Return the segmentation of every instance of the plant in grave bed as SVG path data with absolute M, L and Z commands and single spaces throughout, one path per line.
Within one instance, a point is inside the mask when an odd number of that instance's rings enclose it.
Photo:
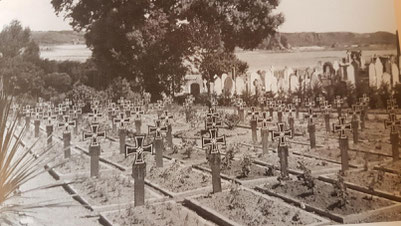
M 297 166 L 302 172 L 303 173 L 299 175 L 298 174 L 297 179 L 302 181 L 303 183 L 301 184 L 309 189 L 309 192 L 304 193 L 299 195 L 299 196 L 304 197 L 309 196 L 314 194 L 315 182 L 315 178 L 313 177 L 310 169 L 306 167 L 305 163 L 300 161 L 298 161 L 298 166 Z
M 224 118 L 224 122 L 227 126 L 229 130 L 233 130 L 238 125 L 240 121 L 240 117 L 236 114 L 232 114 L 226 113 L 223 118 Z
M 12 98 L 7 96 L 3 93 L 0 94 L 0 225 L 15 225 L 16 218 L 18 214 L 28 214 L 30 210 L 34 209 L 52 207 L 61 207 L 70 205 L 52 201 L 51 200 L 25 203 L 24 195 L 31 192 L 48 189 L 60 186 L 63 184 L 53 184 L 31 188 L 21 191 L 20 187 L 27 182 L 35 178 L 51 169 L 44 169 L 44 166 L 56 158 L 48 158 L 47 153 L 54 147 L 52 146 L 36 150 L 36 145 L 39 141 L 39 139 L 29 146 L 24 147 L 20 144 L 26 133 L 25 126 L 21 129 L 17 129 L 18 119 L 10 115 L 10 108 L 12 104 Z M 19 200 L 17 203 L 14 199 L 19 196 Z
M 327 207 L 328 210 L 333 210 L 336 208 L 343 208 L 349 203 L 348 199 L 349 195 L 346 188 L 344 176 L 342 172 L 341 171 L 337 173 L 337 179 L 335 183 L 333 185 L 333 191 L 331 194 L 332 197 L 337 197 L 338 199 L 336 202 Z
M 230 145 L 226 152 L 225 156 L 222 159 L 221 163 L 221 167 L 223 170 L 227 169 L 231 169 L 232 163 L 232 162 L 234 159 L 235 146 L 234 145 Z
M 234 181 L 232 181 L 229 188 L 229 192 L 227 197 L 229 205 L 228 206 L 228 207 L 230 210 L 238 208 L 242 208 L 245 207 L 241 203 L 239 199 L 241 189 L 239 185 Z
M 240 178 L 244 178 L 248 177 L 249 174 L 251 170 L 252 161 L 250 155 L 246 154 L 241 158 L 241 164 L 240 162 L 241 168 L 241 173 Z

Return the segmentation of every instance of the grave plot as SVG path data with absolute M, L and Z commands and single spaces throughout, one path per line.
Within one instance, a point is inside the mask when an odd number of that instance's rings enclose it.
M 206 154 L 204 150 L 200 150 L 197 145 L 196 140 L 188 139 L 187 140 L 183 139 L 173 139 L 174 145 L 172 149 L 170 148 L 165 148 L 164 152 L 164 157 L 166 158 L 170 158 L 185 162 L 187 164 L 195 164 L 197 163 L 206 161 Z
M 184 207 L 177 203 L 170 201 L 162 203 L 151 204 L 153 205 L 147 204 L 140 207 L 135 207 L 131 206 L 125 209 L 111 212 L 102 213 L 101 216 L 105 222 L 111 225 L 179 225 L 194 225 L 211 226 L 215 225 L 215 224 L 202 218 L 193 211 L 189 210 L 188 208 Z
M 338 179 L 344 180 L 345 185 L 350 188 L 363 192 L 374 195 L 389 199 L 396 201 L 401 202 L 401 174 L 396 174 L 390 173 L 379 170 L 372 170 L 358 169 L 347 172 L 339 179 L 339 175 L 335 174 L 321 175 L 318 179 L 331 183 L 338 183 Z
M 328 223 L 328 221 L 320 217 L 286 204 L 280 200 L 259 194 L 251 190 L 235 185 L 231 185 L 230 189 L 225 191 L 213 194 L 196 196 L 184 200 L 184 205 L 200 213 L 204 218 L 209 219 L 220 225 L 305 225 L 315 225 Z
M 349 189 L 347 189 L 344 183 L 340 182 L 333 184 L 321 181 L 309 176 L 305 175 L 304 176 L 278 182 L 276 181 L 271 181 L 268 183 L 256 186 L 256 190 L 266 194 L 280 198 L 285 201 L 300 207 L 308 211 L 314 212 L 320 215 L 341 223 L 364 222 L 364 219 L 376 215 L 380 215 L 384 214 L 388 211 L 398 211 L 401 207 L 400 203 L 368 194 Z
M 134 192 L 135 194 L 134 184 L 131 178 L 123 175 L 118 171 L 112 171 L 99 174 L 99 177 L 77 178 L 74 179 L 74 183 L 70 187 L 70 192 L 75 195 L 80 197 L 82 202 L 90 206 L 93 210 L 102 211 L 112 210 L 116 209 L 129 207 L 129 206 L 134 204 Z M 152 202 L 160 199 L 164 197 L 150 189 L 145 187 L 145 200 Z

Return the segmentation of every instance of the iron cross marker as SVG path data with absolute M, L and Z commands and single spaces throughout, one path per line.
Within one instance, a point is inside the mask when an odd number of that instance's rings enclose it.
M 323 112 L 324 116 L 326 131 L 328 133 L 332 132 L 331 131 L 330 126 L 330 114 L 332 106 L 326 100 L 325 102 L 324 97 L 320 97 L 323 98 L 320 102 L 321 111 Z
M 46 122 L 46 128 L 47 140 L 47 144 L 50 146 L 52 144 L 53 128 L 53 122 L 57 120 L 57 115 L 54 115 L 52 111 L 50 110 L 48 110 L 43 117 L 43 121 L 44 119 Z
M 251 116 L 250 122 L 252 133 L 252 141 L 253 143 L 257 143 L 257 123 L 259 114 L 260 113 L 256 111 L 254 107 L 253 108 L 252 106 L 251 111 L 248 112 L 248 116 Z
M 295 135 L 295 123 L 294 118 L 292 112 L 293 114 L 293 109 L 294 109 L 292 104 L 288 104 L 286 110 L 286 111 L 288 114 L 288 124 L 293 135 Z
M 278 122 L 282 122 L 283 120 L 283 112 L 284 112 L 286 107 L 285 104 L 282 103 L 282 101 L 278 101 L 277 104 L 276 108 L 277 112 Z
M 126 135 L 127 135 L 126 128 L 129 123 L 130 123 L 130 119 L 126 117 L 124 111 L 122 112 L 120 112 L 118 117 L 114 118 L 113 122 L 119 130 L 118 132 L 119 138 L 120 148 L 120 152 L 122 155 L 125 151 Z
M 398 120 L 396 115 L 395 113 L 391 113 L 390 115 L 389 113 L 389 119 L 385 121 L 385 128 L 391 127 L 390 128 L 390 140 L 392 145 L 392 149 L 393 161 L 398 161 L 399 159 L 399 151 L 398 146 L 399 148 L 399 132 L 398 130 L 401 125 L 401 120 Z
M 266 154 L 268 151 L 268 147 L 269 129 L 269 123 L 273 122 L 272 121 L 272 117 L 268 115 L 268 112 L 262 112 L 262 117 L 260 118 L 258 118 L 258 123 L 261 123 L 262 125 L 261 131 L 262 143 L 262 149 L 264 154 Z
M 34 117 L 34 126 L 35 126 L 34 130 L 34 134 L 35 138 L 39 137 L 40 129 L 40 123 L 42 116 L 43 118 L 43 113 L 41 109 L 42 108 L 37 107 L 36 109 L 35 107 L 35 112 L 33 112 L 31 113 L 31 117 Z
M 109 106 L 108 111 L 112 124 L 112 128 L 114 132 L 116 129 L 116 124 L 114 122 L 115 117 L 116 119 L 117 114 L 120 109 L 117 107 L 115 103 L 110 103 Z M 124 100 L 123 105 L 125 105 L 125 101 Z
M 395 113 L 398 108 L 398 106 L 395 99 L 392 96 L 391 99 L 387 100 L 387 113 L 392 114 L 390 113 Z
M 344 104 L 344 99 L 340 97 L 342 96 L 336 96 L 336 98 L 334 100 L 334 106 L 336 107 L 338 115 L 338 117 L 342 116 L 342 108 Z
M 301 99 L 297 96 L 296 95 L 293 99 L 293 103 L 296 109 L 296 118 L 299 119 L 299 109 L 301 105 Z
M 167 132 L 167 126 L 163 125 L 161 120 L 156 120 L 155 122 L 155 126 L 148 126 L 148 134 L 154 135 L 155 158 L 156 160 L 156 167 L 163 167 L 163 153 L 164 147 L 162 134 L 168 133 Z
M 135 141 L 135 146 L 125 145 L 125 155 L 126 157 L 130 155 L 135 154 L 135 156 L 132 168 L 132 176 L 134 179 L 134 206 L 140 206 L 144 205 L 145 201 L 145 186 L 144 179 L 146 175 L 146 163 L 143 158 L 144 153 L 148 153 L 153 154 L 153 144 L 144 145 L 144 141 L 147 137 L 144 135 L 138 135 L 134 137 Z
M 63 134 L 64 152 L 64 157 L 66 158 L 70 158 L 71 154 L 70 146 L 71 136 L 70 127 L 75 127 L 76 125 L 75 121 L 71 121 L 69 116 L 67 115 L 66 114 L 63 118 L 63 122 L 58 123 L 58 127 L 63 129 Z
M 348 137 L 346 136 L 346 132 L 351 130 L 352 129 L 351 124 L 347 123 L 346 124 L 345 117 L 341 116 L 340 118 L 339 116 L 339 124 L 333 124 L 333 132 L 338 133 L 339 133 L 339 144 L 341 152 L 341 158 L 342 172 L 344 172 L 349 169 L 348 144 Z
M 245 117 L 244 110 L 245 104 L 243 100 L 243 99 L 238 97 L 237 99 L 236 97 L 235 104 L 236 108 L 237 106 L 237 111 L 241 122 L 244 123 L 245 121 Z
M 31 105 L 26 105 L 23 110 L 23 112 L 25 116 L 25 125 L 27 130 L 29 130 L 30 126 L 31 115 L 33 111 L 30 106 Z
M 352 115 L 352 119 L 351 123 L 353 135 L 353 143 L 356 144 L 359 142 L 359 124 L 358 115 L 361 114 L 361 106 L 357 104 L 353 105 L 352 104 L 351 112 L 350 112 Z
M 289 178 L 288 169 L 288 159 L 289 153 L 288 148 L 288 144 L 286 140 L 288 138 L 292 138 L 292 134 L 291 130 L 285 130 L 285 124 L 283 123 L 277 123 L 278 129 L 277 131 L 273 131 L 272 136 L 273 141 L 278 141 L 278 153 L 280 161 L 281 178 L 285 179 Z
M 365 122 L 367 114 L 367 110 L 369 106 L 370 99 L 366 94 L 362 94 L 364 95 L 360 98 L 359 99 L 361 107 L 361 111 L 362 109 L 360 116 L 361 125 L 361 129 L 364 130 L 365 128 Z
M 89 119 L 91 124 L 98 123 L 98 119 L 104 116 L 103 115 L 103 114 L 100 113 L 98 109 L 99 108 L 94 108 L 92 113 L 89 113 L 88 116 Z
M 74 128 L 74 134 L 77 135 L 78 135 L 78 126 L 79 120 L 82 114 L 82 109 L 78 106 L 75 105 L 71 107 L 73 108 L 69 111 L 69 112 L 73 120 L 74 120 L 76 124 Z
M 307 114 L 305 114 L 305 118 L 308 119 L 308 131 L 310 138 L 310 144 L 311 148 L 315 148 L 316 146 L 316 138 L 315 133 L 316 129 L 315 124 L 313 120 L 315 118 L 317 118 L 317 114 L 314 113 L 312 108 L 310 107 Z M 311 106 L 313 105 L 308 105 Z
M 99 124 L 95 123 L 96 124 L 91 124 L 91 132 L 85 132 L 84 135 L 84 140 L 90 140 L 89 151 L 91 159 L 91 167 L 90 172 L 91 177 L 95 177 L 99 176 L 99 165 L 100 147 L 99 138 L 103 138 L 107 137 L 105 132 L 100 132 L 99 129 Z
M 172 148 L 173 148 L 173 144 L 172 129 L 172 124 L 171 122 L 173 119 L 174 118 L 173 115 L 169 114 L 167 110 L 165 111 L 164 111 L 160 118 L 160 119 L 165 126 L 166 124 L 167 128 L 166 139 L 169 147 Z
M 273 118 L 274 109 L 276 108 L 276 102 L 272 99 L 270 99 L 266 102 L 268 103 L 269 112 L 271 117 Z
M 211 168 L 212 174 L 212 181 L 213 193 L 221 192 L 222 190 L 221 186 L 220 167 L 221 159 L 219 149 L 219 145 L 226 145 L 226 140 L 224 135 L 222 136 L 218 136 L 217 133 L 217 129 L 210 129 L 209 132 L 209 137 L 202 136 L 202 148 L 208 148 L 209 153 L 208 153 L 207 157 Z
M 264 107 L 266 103 L 267 99 L 265 96 L 262 95 L 258 97 L 258 102 L 262 112 L 263 110 L 264 112 Z
M 132 114 L 134 114 L 134 120 L 136 133 L 137 135 L 141 134 L 141 128 L 142 124 L 141 115 L 145 114 L 144 113 L 144 111 L 143 111 L 141 106 L 137 105 L 139 106 L 135 106 L 133 111 Z

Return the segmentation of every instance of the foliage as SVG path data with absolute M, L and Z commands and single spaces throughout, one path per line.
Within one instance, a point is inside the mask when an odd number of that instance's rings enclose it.
M 251 49 L 255 48 L 267 37 L 275 33 L 279 25 L 283 23 L 284 19 L 282 14 L 273 13 L 279 4 L 279 0 L 255 1 L 186 0 L 152 1 L 127 1 L 123 0 L 109 1 L 98 1 L 94 4 L 89 1 L 51 0 L 57 14 L 63 14 L 71 20 L 71 25 L 77 30 L 84 30 L 87 45 L 93 49 L 93 56 L 102 74 L 108 76 L 105 80 L 110 80 L 114 77 L 126 77 L 139 83 L 144 86 L 146 91 L 152 92 L 152 99 L 159 99 L 162 92 L 169 94 L 179 91 L 185 75 L 190 68 L 187 64 L 192 64 L 209 82 L 214 77 L 213 73 L 225 71 L 235 65 L 240 72 L 245 64 L 237 59 L 233 53 L 235 48 Z
M 223 169 L 231 169 L 232 163 L 232 162 L 234 159 L 235 149 L 239 148 L 238 147 L 234 145 L 230 145 L 226 152 L 225 156 L 222 158 L 221 167 Z
M 227 128 L 231 130 L 235 129 L 235 127 L 239 124 L 240 120 L 239 116 L 238 115 L 233 113 L 234 114 L 227 113 L 225 114 L 224 115 L 224 123 L 229 127 Z
M 227 198 L 228 198 L 229 205 L 228 206 L 229 209 L 234 209 L 243 207 L 243 204 L 241 204 L 239 198 L 241 189 L 239 185 L 234 181 L 232 181 L 229 188 L 229 194 Z
M 337 175 L 337 179 L 336 183 L 332 184 L 334 189 L 331 195 L 334 196 L 338 197 L 338 201 L 329 206 L 328 209 L 331 210 L 337 207 L 337 208 L 341 208 L 345 207 L 348 202 L 348 199 L 349 195 L 345 184 L 345 180 L 342 172 L 340 170 Z
M 247 154 L 243 156 L 241 160 L 241 177 L 248 177 L 249 174 L 251 170 L 252 162 L 250 155 Z
M 302 162 L 298 161 L 298 167 L 303 173 L 297 176 L 297 179 L 302 181 L 304 186 L 305 186 L 310 190 L 311 194 L 314 194 L 315 180 L 315 179 L 312 175 L 312 173 L 310 169 L 306 167 L 306 165 Z
M 130 82 L 125 78 L 117 77 L 119 78 L 115 78 L 107 88 L 106 91 L 107 95 L 113 102 L 117 102 L 117 100 L 121 97 L 123 97 L 127 99 L 132 99 L 140 97 L 140 93 L 136 93 L 132 90 L 139 90 L 137 86 L 133 86 L 136 85 Z

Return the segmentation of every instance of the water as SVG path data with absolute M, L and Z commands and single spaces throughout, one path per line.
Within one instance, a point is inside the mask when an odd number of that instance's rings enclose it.
M 317 65 L 319 61 L 323 62 L 332 62 L 336 60 L 339 60 L 345 56 L 345 51 L 332 51 L 316 50 L 280 53 L 275 53 L 268 51 L 257 50 L 259 51 L 241 51 L 236 54 L 241 60 L 246 61 L 249 65 L 249 71 L 254 72 L 258 70 L 265 70 L 273 66 L 277 69 L 287 66 L 293 68 L 303 68 Z M 92 54 L 91 50 L 86 47 L 86 45 L 55 45 L 53 46 L 41 46 L 41 57 L 59 61 L 67 60 L 83 62 L 87 60 Z M 369 59 L 373 54 L 382 55 L 397 54 L 395 49 L 393 50 L 375 50 L 363 51 L 363 56 L 365 59 Z

